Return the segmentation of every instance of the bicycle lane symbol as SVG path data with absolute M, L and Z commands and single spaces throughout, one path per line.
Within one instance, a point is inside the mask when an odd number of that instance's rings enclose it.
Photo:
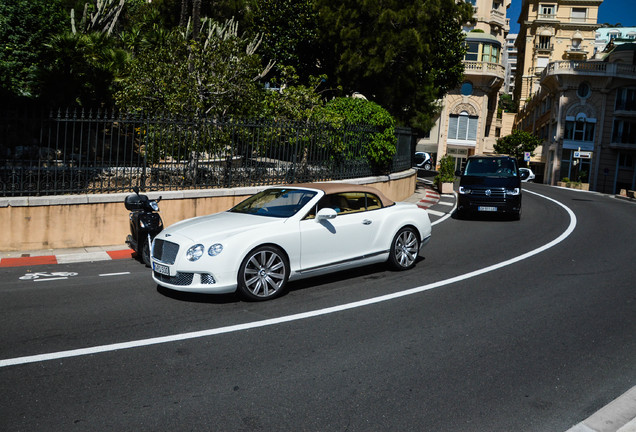
M 31 280 L 35 282 L 47 281 L 56 280 L 63 280 L 73 276 L 77 276 L 79 274 L 75 272 L 52 272 L 48 273 L 44 272 L 37 272 L 33 273 L 27 273 L 19 278 L 21 280 Z

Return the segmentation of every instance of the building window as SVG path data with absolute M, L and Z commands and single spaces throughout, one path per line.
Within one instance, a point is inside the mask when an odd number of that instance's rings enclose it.
M 631 154 L 629 153 L 619 152 L 619 157 L 618 164 L 620 169 L 632 169 L 634 166 L 633 158 Z
M 565 128 L 565 140 L 570 141 L 575 141 L 592 142 L 594 139 L 595 122 L 590 121 L 584 118 L 580 118 L 576 120 L 570 120 L 566 121 Z
M 449 115 L 449 122 L 448 139 L 458 141 L 469 141 L 473 143 L 476 143 L 478 116 L 469 116 L 467 112 L 464 111 L 458 115 Z
M 556 15 L 556 5 L 554 4 L 541 4 L 540 7 L 540 15 L 553 17 L 552 16 Z
M 636 89 L 630 88 L 618 88 L 617 91 L 617 96 L 616 101 L 615 110 L 630 111 L 636 111 Z
M 547 57 L 537 57 L 537 62 L 536 67 L 538 70 L 542 70 L 547 66 L 549 62 L 549 58 Z
M 482 49 L 482 62 L 497 63 L 499 62 L 499 47 L 494 45 L 487 44 L 483 44 Z
M 473 86 L 471 82 L 467 81 L 463 83 L 461 87 L 461 94 L 465 96 L 471 96 L 473 93 Z
M 551 36 L 539 36 L 539 41 L 538 48 L 543 50 L 547 50 L 551 49 Z
M 591 89 L 588 83 L 583 82 L 579 84 L 577 91 L 577 95 L 581 98 L 585 98 L 589 97 L 591 93 Z
M 479 57 L 479 43 L 477 42 L 468 42 L 467 45 L 467 51 L 464 57 L 465 61 L 477 61 Z
M 612 143 L 623 144 L 636 144 L 636 121 L 632 121 L 615 119 L 614 122 L 612 136 Z
M 586 21 L 587 13 L 587 9 L 585 8 L 574 8 L 572 9 L 571 20 L 572 22 L 576 22 L 585 23 Z
M 610 41 L 614 40 L 615 39 L 620 38 L 621 34 L 620 31 L 616 30 L 613 30 L 609 32 L 609 37 Z

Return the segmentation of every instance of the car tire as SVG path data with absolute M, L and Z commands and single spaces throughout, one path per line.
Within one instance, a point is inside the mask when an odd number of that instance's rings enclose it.
M 432 168 L 432 164 L 427 162 L 427 163 L 424 164 L 424 169 L 430 171 Z
M 251 301 L 263 301 L 275 298 L 281 295 L 285 292 L 290 268 L 286 255 L 278 248 L 273 246 L 261 246 L 249 252 L 240 265 L 237 279 L 239 294 L 244 298 Z
M 420 240 L 417 231 L 411 227 L 404 227 L 397 232 L 392 241 L 389 253 L 389 263 L 392 268 L 396 270 L 407 270 L 412 268 L 416 263 L 420 247 Z

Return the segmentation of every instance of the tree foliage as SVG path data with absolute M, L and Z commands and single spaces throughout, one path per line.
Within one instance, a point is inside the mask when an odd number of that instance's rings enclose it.
M 130 63 L 126 79 L 121 82 L 119 91 L 115 95 L 116 104 L 123 110 L 150 113 L 163 113 L 184 116 L 243 116 L 253 114 L 259 105 L 259 95 L 263 92 L 262 87 L 257 81 L 264 72 L 260 58 L 256 53 L 259 43 L 259 38 L 248 39 L 238 36 L 238 24 L 232 19 L 220 24 L 207 20 L 203 26 L 202 39 L 193 39 L 187 30 L 174 30 L 168 33 L 165 40 L 156 45 L 141 45 L 138 53 Z
M 345 97 L 332 99 L 322 109 L 315 111 L 314 119 L 325 122 L 335 127 L 341 127 L 345 125 L 370 125 L 376 130 L 368 135 L 363 134 L 362 138 L 365 142 L 366 148 L 365 156 L 369 164 L 376 173 L 382 173 L 387 172 L 396 150 L 397 139 L 395 133 L 395 121 L 388 111 L 376 103 L 360 98 Z M 347 142 L 340 142 L 344 153 L 347 149 Z M 360 139 L 359 133 L 355 133 L 355 138 Z
M 67 16 L 64 12 L 60 0 L 14 0 L 10 1 L 0 1 L 0 90 L 7 96 L 23 96 L 30 97 L 37 96 L 36 88 L 38 72 L 43 63 L 42 54 L 45 42 L 53 35 L 61 32 L 67 24 Z
M 494 146 L 495 151 L 500 154 L 506 154 L 516 158 L 519 161 L 524 161 L 524 152 L 530 152 L 532 157 L 534 154 L 534 150 L 543 143 L 541 139 L 530 133 L 517 129 L 510 134 L 497 140 L 496 144 Z
M 89 108 L 104 107 L 110 107 L 113 101 L 112 97 L 113 85 L 116 80 L 121 78 L 129 58 L 128 53 L 115 45 L 113 39 L 101 32 L 79 33 L 65 32 L 51 38 L 45 45 L 46 50 L 43 54 L 44 64 L 40 70 L 40 92 L 44 100 L 53 107 L 68 106 L 80 106 Z
M 303 79 L 303 84 L 308 84 L 310 75 L 315 75 L 317 71 L 315 61 L 318 36 L 318 17 L 313 6 L 314 0 L 254 0 L 246 19 L 246 28 L 263 36 L 263 56 L 276 62 L 281 67 L 293 67 L 299 78 Z
M 447 0 L 315 0 L 319 13 L 320 45 L 319 62 L 325 73 L 349 94 L 356 91 L 377 102 L 388 110 L 403 124 L 427 129 L 431 126 L 438 111 L 437 101 L 450 89 L 456 87 L 460 82 L 463 71 L 462 61 L 465 50 L 461 30 L 462 24 L 470 20 L 472 16 L 472 6 L 467 3 Z

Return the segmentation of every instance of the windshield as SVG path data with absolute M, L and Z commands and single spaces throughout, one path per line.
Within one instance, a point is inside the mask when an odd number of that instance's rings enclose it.
M 317 192 L 298 189 L 289 189 L 276 188 L 264 190 L 238 204 L 228 211 L 236 213 L 252 214 L 264 216 L 283 218 L 291 217 L 295 214 L 316 195 Z
M 482 177 L 517 177 L 517 170 L 514 160 L 507 158 L 472 158 L 468 160 L 464 173 L 464 175 Z

